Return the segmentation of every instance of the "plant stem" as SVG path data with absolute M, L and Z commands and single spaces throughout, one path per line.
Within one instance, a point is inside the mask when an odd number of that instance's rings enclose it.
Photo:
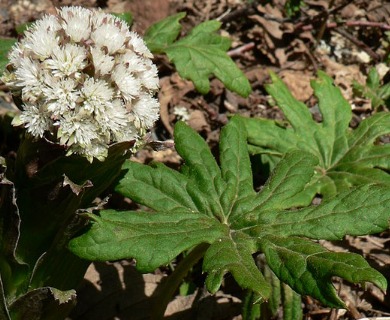
M 156 320 L 163 319 L 165 311 L 175 292 L 181 283 L 183 279 L 188 273 L 190 270 L 204 255 L 210 244 L 202 243 L 194 248 L 179 264 L 173 272 L 167 279 L 156 291 L 156 299 L 153 310 L 151 316 L 151 320 Z
M 350 34 L 346 31 L 345 30 L 336 28 L 336 29 L 333 30 L 346 38 L 354 44 L 359 48 L 366 52 L 374 61 L 379 61 L 381 60 L 381 56 L 379 55 L 363 42 L 359 40 Z
M 319 43 L 322 38 L 324 33 L 326 29 L 327 22 L 329 15 L 329 11 L 332 7 L 334 4 L 335 0 L 331 0 L 328 6 L 328 10 L 325 13 L 324 18 L 323 16 L 323 21 L 320 27 L 320 29 L 318 33 L 316 38 L 317 44 Z

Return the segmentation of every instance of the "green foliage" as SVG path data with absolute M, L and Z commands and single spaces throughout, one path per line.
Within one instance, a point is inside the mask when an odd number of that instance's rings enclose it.
M 67 242 L 85 225 L 76 213 L 79 208 L 88 208 L 97 196 L 107 189 L 120 172 L 123 163 L 127 157 L 125 152 L 133 145 L 129 141 L 111 145 L 107 160 L 103 162 L 97 161 L 90 163 L 84 158 L 75 155 L 67 157 L 64 149 L 43 140 L 35 141 L 25 138 L 19 148 L 15 164 L 7 167 L 3 164 L 0 171 L 0 190 L 2 197 L 0 204 L 0 319 L 63 319 L 75 304 L 76 295 L 74 289 L 82 279 L 90 262 L 82 260 L 67 250 Z
M 322 116 L 322 122 L 318 123 L 314 121 L 308 108 L 302 103 L 295 99 L 285 85 L 275 74 L 271 74 L 273 83 L 266 86 L 268 93 L 274 98 L 286 117 L 288 125 L 276 121 L 265 119 L 244 119 L 248 134 L 249 151 L 253 154 L 261 154 L 268 157 L 271 161 L 276 162 L 286 153 L 292 150 L 298 150 L 312 154 L 319 162 L 314 176 L 304 193 L 300 194 L 301 198 L 309 203 L 316 192 L 327 196 L 333 196 L 342 191 L 353 186 L 370 183 L 390 183 L 390 176 L 387 172 L 390 168 L 390 145 L 383 144 L 377 139 L 384 135 L 390 133 L 390 113 L 384 112 L 378 113 L 362 121 L 357 129 L 352 130 L 348 127 L 352 116 L 351 108 L 348 103 L 343 97 L 339 89 L 334 86 L 330 77 L 320 71 L 317 80 L 311 83 L 319 102 L 319 106 Z
M 4 38 L 0 38 L 0 77 L 3 72 L 8 62 L 8 58 L 7 55 L 9 51 L 16 42 L 18 40 L 14 39 Z
M 248 291 L 246 294 L 242 304 L 243 304 L 242 311 L 242 319 L 245 320 L 253 320 L 260 319 L 261 314 L 260 307 L 261 306 L 257 301 L 257 295 L 252 291 Z
M 22 35 L 33 23 L 34 22 L 27 22 L 25 23 L 20 24 L 16 26 L 15 25 L 15 29 L 18 35 Z
M 255 192 L 252 183 L 252 175 L 246 141 L 246 131 L 241 118 L 233 117 L 229 124 L 222 129 L 220 144 L 220 166 L 216 162 L 206 142 L 194 131 L 182 122 L 177 123 L 175 127 L 176 149 L 185 162 L 179 173 L 157 162 L 149 166 L 129 161 L 124 164 L 124 174 L 116 189 L 120 193 L 152 209 L 152 212 L 102 210 L 98 215 L 88 214 L 92 224 L 84 234 L 70 241 L 69 247 L 71 251 L 83 258 L 93 260 L 113 260 L 135 257 L 139 271 L 147 272 L 169 262 L 181 252 L 207 242 L 203 262 L 203 271 L 207 272 L 206 285 L 211 293 L 218 290 L 226 273 L 230 272 L 240 286 L 254 292 L 260 301 L 268 300 L 271 295 L 271 286 L 255 264 L 251 255 L 259 251 L 264 253 L 267 263 L 278 278 L 300 294 L 308 294 L 332 307 L 344 307 L 332 286 L 331 277 L 337 276 L 354 283 L 372 282 L 382 289 L 386 289 L 386 279 L 369 265 L 361 256 L 355 254 L 330 252 L 312 240 L 323 239 L 331 240 L 340 239 L 346 234 L 360 235 L 378 232 L 388 228 L 390 195 L 386 186 L 372 184 L 346 190 L 318 205 L 297 209 L 301 201 L 296 195 L 302 192 L 315 173 L 318 159 L 310 153 L 302 150 L 288 152 L 278 164 L 269 180 L 260 192 Z M 290 310 L 291 315 L 297 310 Z
M 157 53 L 163 53 L 165 48 L 172 44 L 178 37 L 182 28 L 180 21 L 182 19 L 187 15 L 183 12 L 170 16 L 154 24 L 147 29 L 144 36 L 144 39 L 148 47 L 152 52 Z
M 374 110 L 378 109 L 379 107 L 383 107 L 388 108 L 390 105 L 390 83 L 384 84 L 382 86 L 378 72 L 375 67 L 370 69 L 365 85 L 362 85 L 355 81 L 353 84 L 353 88 L 357 95 L 364 97 L 371 100 L 371 105 Z
M 112 15 L 113 15 L 120 19 L 124 21 L 130 26 L 131 26 L 133 22 L 133 18 L 134 18 L 131 12 L 125 12 L 121 13 L 112 13 Z
M 287 0 L 285 4 L 285 11 L 288 17 L 293 17 L 297 16 L 300 12 L 300 8 L 305 4 L 303 0 Z
M 9 311 L 9 318 L 0 318 L 3 319 L 22 320 L 26 319 L 33 320 L 39 320 L 43 319 L 48 320 L 55 320 L 62 319 L 67 315 L 68 315 L 76 303 L 76 294 L 75 290 L 62 291 L 49 287 L 44 287 L 30 291 L 11 304 Z
M 271 286 L 271 294 L 267 302 L 260 305 L 256 303 L 255 296 L 252 291 L 248 294 L 244 302 L 243 315 L 243 320 L 256 319 L 273 319 L 277 317 L 281 306 L 283 307 L 283 320 L 301 320 L 303 317 L 302 303 L 301 296 L 295 292 L 286 284 L 281 282 L 268 266 L 268 265 L 263 262 L 263 255 L 259 255 L 257 259 L 261 258 L 261 269 L 265 277 Z M 255 312 L 259 309 L 258 313 Z M 253 297 L 250 299 L 247 297 Z
M 303 318 L 303 314 L 301 296 L 292 290 L 288 285 L 284 284 L 283 283 L 282 289 L 282 293 L 283 299 L 282 303 L 283 307 L 283 319 L 286 320 L 298 320 Z
M 199 92 L 205 95 L 210 89 L 210 84 L 209 77 L 215 75 L 218 79 L 222 81 L 227 88 L 245 97 L 251 92 L 251 87 L 246 77 L 226 53 L 232 43 L 228 38 L 220 36 L 216 33 L 221 26 L 220 22 L 213 20 L 204 22 L 195 27 L 183 38 L 176 40 L 181 30 L 180 20 L 185 17 L 185 13 L 180 13 L 169 17 L 151 26 L 146 32 L 144 38 L 150 50 L 154 53 L 166 53 L 168 57 L 174 64 L 179 74 L 184 78 L 192 81 Z

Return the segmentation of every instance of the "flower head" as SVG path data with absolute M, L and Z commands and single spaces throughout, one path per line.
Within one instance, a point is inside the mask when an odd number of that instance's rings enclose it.
M 141 38 L 135 33 L 131 31 L 126 23 L 111 15 L 79 7 L 65 7 L 58 10 L 58 14 L 47 16 L 36 22 L 26 31 L 23 39 L 13 47 L 9 55 L 10 62 L 2 80 L 19 95 L 23 103 L 21 114 L 14 119 L 13 125 L 24 125 L 28 133 L 38 138 L 43 136 L 66 147 L 69 154 L 76 153 L 86 157 L 91 161 L 95 158 L 102 160 L 106 157 L 108 148 L 111 143 L 140 139 L 159 117 L 159 103 L 153 96 L 159 88 L 159 84 L 156 66 L 151 62 L 152 55 Z

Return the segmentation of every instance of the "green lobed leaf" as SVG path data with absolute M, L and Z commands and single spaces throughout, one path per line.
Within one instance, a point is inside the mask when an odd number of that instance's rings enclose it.
M 248 134 L 248 143 L 252 152 L 267 155 L 275 161 L 279 161 L 282 155 L 294 149 L 309 152 L 318 158 L 319 163 L 317 174 L 313 176 L 308 193 L 314 194 L 319 193 L 325 196 L 333 196 L 338 192 L 351 187 L 367 183 L 390 183 L 390 176 L 387 172 L 390 168 L 390 154 L 387 147 L 384 147 L 376 142 L 379 137 L 390 133 L 390 113 L 384 112 L 378 113 L 363 120 L 355 130 L 350 130 L 349 125 L 352 115 L 351 109 L 348 103 L 343 97 L 339 89 L 333 85 L 331 78 L 322 72 L 318 72 L 318 80 L 312 82 L 314 93 L 318 99 L 320 111 L 322 115 L 322 122 L 318 123 L 313 120 L 308 108 L 302 103 L 295 99 L 285 85 L 275 74 L 270 74 L 273 82 L 266 87 L 269 92 L 282 110 L 290 126 L 281 126 L 278 122 L 262 119 L 244 119 Z
M 228 237 L 220 238 L 210 246 L 205 255 L 203 265 L 203 270 L 208 273 L 206 280 L 206 284 L 211 293 L 215 293 L 221 285 L 225 273 L 230 272 L 242 288 L 248 288 L 258 293 L 264 300 L 268 298 L 271 292 L 271 288 L 257 268 L 252 257 L 252 253 L 257 250 L 249 246 L 249 241 L 238 234 L 232 237 Z
M 131 257 L 137 258 L 137 269 L 143 272 L 152 272 L 159 266 L 167 264 L 179 254 L 201 243 L 211 243 L 225 234 L 225 228 L 214 219 L 194 213 L 175 211 L 168 214 L 164 212 L 119 212 L 112 210 L 105 210 L 100 212 L 100 217 L 89 215 L 93 221 L 91 230 L 83 235 L 71 241 L 69 245 L 70 250 L 83 258 L 91 260 L 116 260 Z
M 181 30 L 181 26 L 179 22 L 185 15 L 185 13 L 180 13 L 169 17 L 151 26 L 146 32 L 144 38 L 149 49 L 154 53 L 166 53 L 168 57 L 174 64 L 179 74 L 184 78 L 192 81 L 199 92 L 203 94 L 209 93 L 210 87 L 210 77 L 214 76 L 224 83 L 227 88 L 245 97 L 247 97 L 251 91 L 251 87 L 248 80 L 243 73 L 226 53 L 232 43 L 228 38 L 220 36 L 216 33 L 222 24 L 218 21 L 214 20 L 207 21 L 200 24 L 195 27 L 184 37 L 176 41 Z
M 194 28 L 186 37 L 181 39 L 168 47 L 164 50 L 170 59 L 175 65 L 180 75 L 184 78 L 193 81 L 196 88 L 200 93 L 205 94 L 209 92 L 210 88 L 209 76 L 215 75 L 228 89 L 237 93 L 242 96 L 247 97 L 251 91 L 249 82 L 243 73 L 226 53 L 227 50 L 230 45 L 230 40 L 212 33 L 216 31 L 220 28 L 220 23 L 216 21 L 209 21 L 201 24 Z
M 330 252 L 318 244 L 305 239 L 291 237 L 287 238 L 283 238 L 270 235 L 258 240 L 260 245 L 266 256 L 267 262 L 276 275 L 298 293 L 311 295 L 326 305 L 337 308 L 345 308 L 344 304 L 338 297 L 335 289 L 331 283 L 332 276 L 336 276 L 341 277 L 352 283 L 364 283 L 366 280 L 372 282 L 385 291 L 387 284 L 385 277 L 374 269 L 372 269 L 364 258 L 359 255 L 350 253 L 340 253 Z
M 292 151 L 284 157 L 283 161 L 279 165 L 265 185 L 261 193 L 256 196 L 254 202 L 257 208 L 261 208 L 261 210 L 278 209 L 289 208 L 303 205 L 300 203 L 295 201 L 300 193 L 302 193 L 306 186 L 310 181 L 311 177 L 316 173 L 315 168 L 318 163 L 318 159 L 308 153 L 304 153 L 297 151 Z
M 306 200 L 306 197 L 296 196 L 304 193 L 305 188 L 314 174 L 317 161 L 315 157 L 308 153 L 294 151 L 287 154 L 279 163 L 260 193 L 242 200 L 236 202 L 234 210 L 230 220 L 233 228 L 240 229 L 244 224 L 247 228 L 247 222 L 252 220 L 257 222 L 258 218 L 258 212 L 267 212 L 271 210 L 275 213 L 281 210 L 299 206 L 311 200 L 312 196 Z
M 224 181 L 229 181 L 222 192 L 220 201 L 224 210 L 228 215 L 231 213 L 234 203 L 249 196 L 255 195 L 253 188 L 253 180 L 249 156 L 245 142 L 246 140 L 246 132 L 245 127 L 239 123 L 240 118 L 236 118 L 236 121 L 231 124 L 229 128 L 225 127 L 221 130 L 220 149 L 221 175 Z
M 181 28 L 179 21 L 184 18 L 186 14 L 182 12 L 175 15 L 170 16 L 156 23 L 151 26 L 145 31 L 144 40 L 147 46 L 151 52 L 155 53 L 159 53 L 163 52 L 165 48 L 173 43 L 179 35 Z
M 237 197 L 245 197 L 250 193 L 254 193 L 251 183 L 250 164 L 246 149 L 244 129 L 236 117 L 225 127 L 223 136 L 234 140 L 240 147 L 221 143 L 221 161 L 225 161 L 222 172 L 218 166 L 206 143 L 198 134 L 183 123 L 178 123 L 175 127 L 176 148 L 185 161 L 183 173 L 174 173 L 160 165 L 149 167 L 127 162 L 124 167 L 125 173 L 117 188 L 127 196 L 136 198 L 157 211 L 152 213 L 102 211 L 99 217 L 94 217 L 91 229 L 83 235 L 70 241 L 69 249 L 83 258 L 113 260 L 126 257 L 135 257 L 138 269 L 150 270 L 170 261 L 181 252 L 197 244 L 204 242 L 212 244 L 211 254 L 220 239 L 224 239 L 230 235 L 227 223 L 230 206 L 223 207 L 219 199 L 231 199 L 235 201 Z M 225 266 L 219 263 L 217 268 L 212 264 L 206 264 L 213 272 L 208 281 L 210 290 L 216 290 L 224 273 L 232 270 L 240 283 L 256 292 L 260 291 L 265 298 L 267 291 L 260 286 L 261 282 L 248 280 L 248 276 L 238 270 L 252 270 L 251 279 L 262 279 L 261 273 L 257 269 L 251 256 L 255 248 L 250 249 L 243 249 L 245 259 L 237 264 Z M 221 252 L 219 258 L 229 262 L 230 255 L 227 253 Z M 225 190 L 227 185 L 235 186 L 229 191 Z M 201 206 L 199 202 L 212 204 Z M 245 247 L 244 240 L 240 247 Z
M 363 185 L 351 190 L 347 190 L 333 198 L 323 202 L 317 206 L 312 206 L 296 210 L 286 211 L 269 211 L 264 213 L 256 208 L 258 220 L 254 224 L 253 231 L 247 231 L 255 235 L 262 234 L 277 234 L 283 236 L 301 236 L 315 239 L 338 240 L 347 234 L 356 236 L 360 235 L 377 233 L 387 228 L 389 224 L 389 212 L 390 194 L 383 185 Z
M 390 216 L 387 185 L 371 185 L 359 187 L 353 190 L 348 189 L 338 197 L 323 200 L 320 205 L 297 209 L 308 199 L 302 200 L 300 193 L 305 193 L 318 169 L 318 158 L 309 152 L 300 150 L 287 153 L 277 165 L 269 180 L 259 193 L 253 190 L 249 159 L 246 148 L 246 135 L 242 119 L 235 115 L 222 131 L 220 147 L 220 167 L 216 162 L 205 141 L 193 130 L 183 123 L 175 125 L 175 139 L 177 150 L 185 162 L 179 173 L 160 165 L 145 166 L 128 161 L 124 167 L 125 171 L 116 189 L 123 194 L 155 210 L 151 212 L 119 211 L 101 211 L 99 216 L 90 215 L 92 222 L 88 232 L 70 241 L 69 248 L 83 258 L 112 260 L 126 258 L 135 258 L 139 271 L 150 271 L 162 264 L 166 264 L 182 251 L 204 243 L 211 244 L 204 249 L 203 271 L 207 272 L 206 285 L 209 291 L 217 292 L 226 273 L 231 273 L 239 285 L 265 300 L 271 296 L 271 288 L 254 262 L 252 255 L 259 251 L 264 252 L 268 263 L 276 275 L 300 294 L 309 294 L 331 306 L 342 306 L 332 285 L 331 276 L 338 276 L 352 282 L 371 281 L 382 288 L 386 285 L 378 271 L 370 268 L 363 258 L 350 254 L 332 253 L 306 238 L 321 239 L 337 239 L 346 234 L 362 235 L 387 229 Z
M 155 210 L 164 211 L 168 212 L 179 209 L 191 212 L 197 210 L 197 204 L 189 194 L 187 189 L 191 188 L 189 179 L 184 177 L 179 173 L 160 164 L 155 163 L 148 167 L 135 162 L 126 162 L 123 167 L 125 174 L 115 189 L 119 193 Z M 148 190 L 148 197 L 145 197 L 145 190 Z M 135 183 L 138 187 L 136 188 L 132 187 Z M 204 205 L 198 209 L 205 209 Z
M 319 70 L 317 81 L 312 81 L 311 84 L 317 98 L 318 98 L 319 108 L 322 115 L 322 119 L 321 128 L 318 133 L 318 140 L 316 139 L 317 145 L 323 160 L 324 167 L 327 168 L 337 161 L 342 155 L 340 151 L 348 149 L 348 141 L 346 133 L 349 129 L 349 123 L 352 117 L 352 113 L 350 105 L 343 97 L 340 90 L 337 89 L 333 84 L 332 79 Z
M 347 156 L 357 147 L 367 145 L 371 145 L 375 142 L 377 138 L 383 135 L 390 133 L 390 126 L 389 128 L 390 120 L 390 113 L 386 112 L 380 112 L 367 118 L 363 120 L 355 130 L 350 134 L 349 139 L 349 147 L 353 150 L 349 150 L 346 154 Z M 351 161 L 354 157 L 350 159 L 347 157 L 347 160 Z
M 219 200 L 226 186 L 226 182 L 222 178 L 221 170 L 220 169 L 206 142 L 189 127 L 182 122 L 178 122 L 175 126 L 175 131 L 174 135 L 175 139 L 175 145 L 176 149 L 185 162 L 185 166 L 183 170 L 190 180 L 192 184 L 196 183 L 198 188 L 195 188 L 201 192 L 201 198 L 196 198 L 198 203 L 201 203 L 205 201 L 209 203 L 210 213 L 216 216 L 223 222 L 224 218 L 222 206 Z M 186 143 L 187 137 L 191 142 L 191 144 Z M 195 193 L 191 191 L 191 195 Z
M 311 114 L 305 104 L 295 99 L 292 94 L 287 87 L 282 81 L 275 73 L 271 72 L 270 74 L 272 83 L 265 86 L 267 91 L 275 100 L 278 106 L 280 107 L 289 123 L 294 129 L 296 136 L 305 135 L 309 132 L 317 131 L 318 125 L 314 122 L 313 122 Z M 307 142 L 308 150 L 315 149 L 315 144 L 310 140 Z M 247 135 L 252 135 L 249 131 Z
M 293 129 L 285 126 L 277 121 L 259 118 L 245 118 L 244 122 L 248 132 L 248 148 L 251 154 L 265 154 L 274 157 L 281 158 L 286 151 L 296 147 L 299 143 Z M 259 126 L 261 129 L 261 134 L 255 134 L 256 132 L 260 132 Z

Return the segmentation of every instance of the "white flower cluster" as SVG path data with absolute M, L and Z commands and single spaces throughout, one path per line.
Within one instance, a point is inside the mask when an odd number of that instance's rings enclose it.
M 76 153 L 86 157 L 91 162 L 95 158 L 104 161 L 110 143 L 137 139 L 149 129 L 159 117 L 159 103 L 153 96 L 159 88 L 159 82 L 156 66 L 151 62 L 152 55 L 141 38 L 135 33 L 131 31 L 126 23 L 111 15 L 79 7 L 65 7 L 58 10 L 58 14 L 47 16 L 36 22 L 26 31 L 23 39 L 13 47 L 9 56 L 10 62 L 2 79 L 15 93 L 20 95 L 23 105 L 23 109 L 20 115 L 14 119 L 14 125 L 23 125 L 33 137 L 47 137 L 60 143 L 68 148 L 68 155 Z

